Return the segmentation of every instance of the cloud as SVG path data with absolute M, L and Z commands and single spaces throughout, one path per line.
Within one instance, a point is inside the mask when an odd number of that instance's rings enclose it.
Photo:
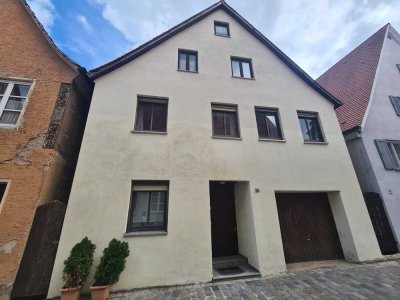
M 40 21 L 48 32 L 50 32 L 55 20 L 56 16 L 56 10 L 54 5 L 51 0 L 27 0 L 28 3 L 35 14 Z
M 251 1 L 235 0 L 229 0 L 229 4 L 253 24 L 304 69 L 315 77 L 320 74 L 385 24 L 391 22 L 395 27 L 400 25 L 400 14 L 398 14 L 398 6 L 392 0 L 348 0 L 344 1 L 328 0 L 304 0 L 300 1 L 286 0 L 255 0 Z M 167 1 L 153 0 L 140 1 L 134 0 L 87 0 L 90 4 L 100 6 L 103 18 L 124 35 L 126 39 L 136 46 L 152 38 L 212 4 L 216 2 L 212 0 L 171 0 Z
M 81 26 L 88 32 L 92 32 L 92 27 L 89 23 L 86 17 L 82 15 L 78 15 L 77 14 L 76 19 Z

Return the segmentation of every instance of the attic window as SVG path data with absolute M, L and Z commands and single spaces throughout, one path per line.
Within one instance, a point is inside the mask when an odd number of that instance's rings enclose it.
M 214 24 L 214 29 L 215 35 L 225 37 L 230 37 L 229 23 L 221 22 L 219 21 L 215 21 Z

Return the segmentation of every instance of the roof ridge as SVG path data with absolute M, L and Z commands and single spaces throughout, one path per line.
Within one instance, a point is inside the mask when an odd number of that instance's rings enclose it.
M 335 63 L 330 67 L 315 80 L 317 81 L 320 79 L 328 72 L 337 65 L 347 58 L 356 51 L 358 50 L 365 44 L 374 38 L 380 31 L 389 26 L 391 26 L 390 23 L 388 23 L 386 24 L 371 35 L 365 40 L 359 44 L 359 45 L 349 52 Z M 382 39 L 382 45 L 384 40 L 385 39 Z

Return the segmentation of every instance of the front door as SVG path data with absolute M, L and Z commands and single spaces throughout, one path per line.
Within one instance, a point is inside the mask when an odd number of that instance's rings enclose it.
M 234 182 L 210 182 L 210 195 L 211 215 L 212 253 L 213 257 L 232 255 L 238 254 L 238 242 L 236 226 L 235 198 L 234 195 Z

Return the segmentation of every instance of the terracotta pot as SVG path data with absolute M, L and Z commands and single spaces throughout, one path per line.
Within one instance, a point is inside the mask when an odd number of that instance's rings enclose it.
M 79 300 L 80 295 L 81 287 L 77 287 L 75 288 L 69 288 L 61 289 L 61 300 Z
M 111 286 L 109 285 L 107 286 L 92 286 L 90 287 L 91 293 L 91 299 L 94 300 L 104 300 L 108 299 L 110 292 Z

